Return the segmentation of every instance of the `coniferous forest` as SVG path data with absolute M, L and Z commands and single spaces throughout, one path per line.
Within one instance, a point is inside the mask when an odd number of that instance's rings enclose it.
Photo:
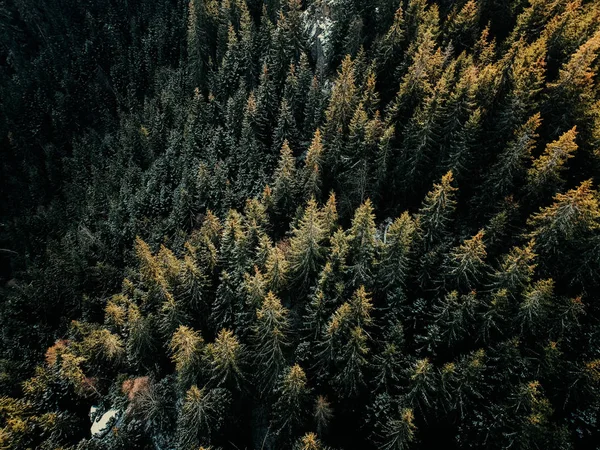
M 600 1 L 589 0 L 3 0 L 0 13 L 0 449 L 85 450 L 324 449 L 595 449 L 600 437 Z

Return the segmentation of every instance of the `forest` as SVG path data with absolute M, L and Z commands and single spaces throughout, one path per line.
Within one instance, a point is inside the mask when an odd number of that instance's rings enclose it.
M 274 450 L 431 449 L 593 450 L 600 438 L 600 0 L 5 0 L 0 3 L 0 450 Z

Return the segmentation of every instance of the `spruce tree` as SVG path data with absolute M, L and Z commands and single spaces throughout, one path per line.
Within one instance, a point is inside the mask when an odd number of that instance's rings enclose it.
M 245 378 L 242 368 L 245 358 L 245 348 L 229 329 L 222 329 L 218 333 L 214 342 L 207 344 L 204 348 L 204 361 L 209 377 L 209 385 L 219 387 L 228 387 L 234 389 L 240 389 Z
M 285 140 L 281 148 L 279 162 L 273 177 L 273 194 L 272 192 L 274 209 L 278 216 L 284 218 L 290 218 L 296 206 L 296 199 L 298 192 L 298 181 L 296 177 L 296 162 L 291 149 L 287 140 Z
M 305 284 L 311 280 L 315 275 L 324 256 L 324 250 L 323 246 L 326 233 L 322 216 L 314 199 L 310 199 L 307 203 L 303 214 L 297 226 L 292 231 L 292 236 L 290 240 L 290 252 L 289 256 L 290 270 L 295 282 L 301 285 Z
M 285 365 L 286 360 L 285 355 L 286 350 L 289 345 L 288 335 L 290 326 L 288 317 L 288 310 L 282 306 L 280 300 L 270 291 L 266 296 L 261 306 L 256 312 L 256 323 L 253 328 L 254 350 L 254 357 L 262 369 L 257 375 L 257 381 L 263 393 L 269 393 L 273 387 L 277 378 L 281 373 Z
M 301 432 L 304 424 L 309 413 L 310 390 L 304 370 L 297 364 L 285 369 L 282 373 L 274 392 L 277 398 L 273 408 L 274 413 L 273 420 L 273 426 L 279 442 L 284 445 L 293 441 Z
M 379 242 L 376 237 L 375 216 L 374 218 L 372 203 L 367 199 L 356 211 L 352 220 L 352 225 L 348 232 L 349 254 L 349 267 L 352 274 L 352 280 L 355 285 L 365 284 L 370 286 L 374 270 L 377 263 L 376 256 L 379 246 Z
M 313 198 L 317 199 L 321 196 L 322 176 L 322 169 L 324 157 L 323 152 L 323 144 L 320 129 L 317 128 L 312 141 L 306 155 L 305 164 L 302 175 L 303 191 L 304 198 L 307 199 Z
M 528 180 L 529 188 L 534 194 L 542 195 L 547 192 L 556 192 L 560 187 L 563 182 L 560 171 L 564 171 L 564 165 L 569 159 L 574 157 L 573 153 L 577 150 L 577 144 L 575 143 L 576 133 L 575 127 L 562 135 L 558 140 L 548 144 L 541 156 L 533 161 L 533 165 L 528 171 Z

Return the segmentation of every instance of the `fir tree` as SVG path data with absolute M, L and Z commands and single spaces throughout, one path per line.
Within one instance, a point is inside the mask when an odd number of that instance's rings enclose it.
M 301 431 L 309 412 L 310 390 L 304 370 L 297 364 L 285 369 L 276 387 L 275 392 L 277 399 L 273 407 L 274 413 L 273 425 L 280 442 L 284 443 L 292 441 Z
M 181 448 L 192 448 L 200 443 L 205 444 L 210 444 L 212 435 L 216 434 L 225 421 L 228 404 L 231 400 L 230 395 L 225 389 L 217 389 L 207 390 L 207 388 L 200 389 L 194 385 L 186 393 L 178 420 L 178 424 L 177 433 L 179 438 L 178 442 Z
M 298 190 L 296 175 L 296 162 L 287 140 L 285 140 L 281 148 L 279 162 L 274 174 L 273 181 L 273 197 L 274 209 L 280 217 L 289 218 L 295 209 L 296 203 L 296 197 Z
M 256 323 L 253 328 L 254 344 L 254 356 L 262 368 L 261 372 L 257 374 L 258 378 L 257 381 L 261 388 L 263 393 L 267 393 L 271 391 L 277 378 L 281 373 L 285 364 L 285 352 L 289 344 L 288 335 L 290 326 L 288 317 L 288 312 L 286 308 L 282 307 L 280 300 L 270 291 L 266 296 L 261 306 L 256 312 Z
M 577 149 L 577 144 L 575 143 L 576 133 L 576 128 L 574 127 L 563 135 L 556 141 L 549 143 L 541 156 L 533 161 L 533 165 L 528 172 L 528 181 L 530 189 L 535 193 L 554 192 L 559 188 L 563 181 L 560 175 L 564 165 L 568 160 L 574 156 L 573 154 Z
M 317 199 L 321 196 L 322 176 L 322 167 L 324 158 L 323 153 L 323 147 L 320 129 L 317 128 L 312 141 L 308 149 L 303 170 L 303 190 L 304 198 L 307 199 L 313 198 Z
M 205 362 L 210 379 L 210 384 L 218 387 L 223 386 L 228 386 L 233 388 L 240 389 L 244 376 L 242 370 L 245 354 L 245 349 L 229 329 L 222 329 L 218 334 L 214 342 L 210 343 L 205 346 L 204 356 Z
M 305 285 L 316 273 L 320 263 L 324 256 L 324 250 L 323 245 L 326 234 L 326 230 L 324 226 L 323 219 L 315 201 L 311 199 L 307 203 L 302 217 L 297 227 L 292 230 L 292 236 L 290 240 L 290 253 L 289 257 L 290 269 L 295 281 Z
M 372 203 L 368 200 L 357 209 L 352 220 L 352 224 L 348 234 L 350 260 L 349 267 L 352 274 L 352 280 L 355 285 L 372 283 L 372 276 L 376 262 L 375 257 L 378 250 L 379 244 L 376 238 L 376 231 Z

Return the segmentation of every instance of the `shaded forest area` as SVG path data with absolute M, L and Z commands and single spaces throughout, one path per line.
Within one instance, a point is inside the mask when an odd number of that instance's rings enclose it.
M 588 449 L 600 442 L 600 83 L 600 1 L 572 0 L 4 0 L 0 10 L 0 449 L 183 449 L 426 449 L 442 442 L 450 449 Z M 111 416 L 107 426 L 91 434 L 92 421 Z

